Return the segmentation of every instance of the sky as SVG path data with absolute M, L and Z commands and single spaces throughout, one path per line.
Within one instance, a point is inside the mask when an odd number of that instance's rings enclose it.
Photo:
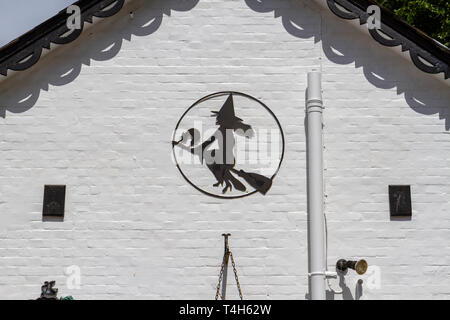
M 76 1 L 77 0 L 0 0 L 0 47 L 1 47 L 35 27 Z

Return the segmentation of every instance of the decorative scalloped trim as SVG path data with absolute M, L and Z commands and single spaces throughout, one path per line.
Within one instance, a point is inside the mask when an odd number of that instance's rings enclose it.
M 372 29 L 368 31 L 376 41 L 385 46 L 393 47 L 401 45 L 403 51 L 409 51 L 413 63 L 421 70 L 427 73 L 436 74 L 443 72 L 446 80 L 450 77 L 450 70 L 449 65 L 422 48 L 382 22 L 381 25 L 381 30 Z M 361 25 L 367 23 L 367 21 L 370 16 L 368 13 L 357 6 L 345 0 L 327 0 L 328 6 L 333 13 L 344 19 L 351 20 L 359 18 Z M 346 11 L 342 10 L 339 6 L 345 9 Z
M 93 16 L 101 18 L 109 17 L 114 15 L 122 9 L 125 0 L 105 0 L 99 2 L 81 13 L 81 29 L 69 30 L 66 23 L 63 23 L 54 30 L 37 41 L 31 44 L 17 54 L 13 55 L 0 64 L 0 74 L 7 76 L 7 70 L 22 71 L 36 64 L 40 58 L 43 48 L 50 49 L 50 43 L 59 44 L 65 44 L 74 41 L 82 32 L 84 27 L 84 23 L 88 22 L 92 23 Z
M 37 63 L 41 56 L 43 48 L 50 49 L 50 44 L 65 44 L 74 41 L 82 32 L 84 26 L 84 22 L 88 22 L 92 23 L 93 16 L 101 18 L 109 17 L 114 15 L 122 9 L 125 0 L 105 0 L 99 2 L 88 9 L 81 13 L 81 29 L 74 30 L 70 31 L 64 23 L 56 29 L 18 53 L 8 58 L 0 64 L 0 74 L 6 76 L 8 69 L 16 71 L 21 71 L 26 69 Z M 450 66 L 388 26 L 382 22 L 381 32 L 385 35 L 380 34 L 379 30 L 372 29 L 368 31 L 376 41 L 383 45 L 392 47 L 402 45 L 402 51 L 409 51 L 413 63 L 421 70 L 428 73 L 437 74 L 443 72 L 446 80 L 450 77 Z M 366 24 L 370 14 L 346 0 L 326 0 L 331 11 L 338 16 L 345 19 L 351 20 L 359 18 L 361 24 Z M 347 10 L 345 11 L 338 7 L 338 5 Z

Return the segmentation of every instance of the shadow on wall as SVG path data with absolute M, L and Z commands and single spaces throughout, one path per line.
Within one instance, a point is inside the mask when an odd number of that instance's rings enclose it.
M 170 16 L 172 10 L 179 11 L 187 11 L 193 9 L 200 0 L 156 0 L 152 1 L 140 0 L 136 12 L 125 29 L 122 24 L 110 24 L 107 32 L 95 32 L 93 37 L 85 39 L 81 46 L 71 48 L 70 59 L 52 57 L 51 66 L 42 68 L 36 68 L 23 72 L 19 72 L 10 79 L 0 84 L 0 117 L 6 117 L 6 110 L 13 113 L 22 113 L 32 108 L 36 103 L 42 90 L 48 91 L 49 85 L 60 86 L 68 84 L 78 77 L 83 65 L 90 65 L 91 60 L 104 61 L 111 59 L 121 50 L 123 40 L 131 41 L 131 36 L 147 36 L 157 31 L 162 24 L 164 15 Z M 86 35 L 90 30 L 84 31 L 80 38 Z M 105 23 L 116 16 L 104 19 Z M 126 7 L 116 15 L 123 14 Z M 72 46 L 68 44 L 58 49 L 64 50 L 65 46 Z
M 304 39 L 314 37 L 315 43 L 322 41 L 323 52 L 330 61 L 342 65 L 355 63 L 355 68 L 362 67 L 366 79 L 377 88 L 386 89 L 396 88 L 398 95 L 404 94 L 405 101 L 416 112 L 426 115 L 438 114 L 440 119 L 445 119 L 445 129 L 450 131 L 450 90 L 446 84 L 430 75 L 423 72 L 418 69 L 414 72 L 394 63 L 397 59 L 398 54 L 379 44 L 367 34 L 368 40 L 374 44 L 364 50 L 370 50 L 370 54 L 363 54 L 363 49 L 354 47 L 354 32 L 346 21 L 336 17 L 330 12 L 322 19 L 330 19 L 330 24 L 335 23 L 337 27 L 342 25 L 344 30 L 349 30 L 344 33 L 334 32 L 333 28 L 325 28 L 322 22 L 322 34 L 317 34 L 317 30 L 312 30 L 312 25 L 304 22 L 301 17 L 305 18 L 304 5 L 300 1 L 294 2 L 290 0 L 245 0 L 246 4 L 253 10 L 257 12 L 274 12 L 275 17 L 281 17 L 282 23 L 287 32 L 296 37 Z M 318 13 L 322 9 L 312 0 L 306 5 Z M 411 60 L 406 62 L 411 64 L 412 68 L 416 68 Z M 427 82 L 427 86 L 422 85 Z
M 369 82 L 377 88 L 388 89 L 397 88 L 397 95 L 404 94 L 405 100 L 412 109 L 421 114 L 427 115 L 438 114 L 441 119 L 445 119 L 446 130 L 450 130 L 450 91 L 445 84 L 419 70 L 415 73 L 410 71 L 404 72 L 400 66 L 396 68 L 392 61 L 397 54 L 378 44 L 368 35 L 368 40 L 376 44 L 369 54 L 361 54 L 362 50 L 356 50 L 351 44 L 353 40 L 352 32 L 327 34 L 318 34 L 317 29 L 312 26 L 310 21 L 302 21 L 305 17 L 303 3 L 299 1 L 283 0 L 245 0 L 246 4 L 253 10 L 257 12 L 269 12 L 274 11 L 276 17 L 281 17 L 283 25 L 287 32 L 296 37 L 305 39 L 313 37 L 316 43 L 322 40 L 323 52 L 329 60 L 337 64 L 346 64 L 355 63 L 355 68 L 362 67 L 365 76 Z M 188 11 L 195 7 L 200 0 L 158 0 L 150 1 L 140 0 L 142 6 L 135 12 L 134 19 L 124 28 L 117 24 L 111 24 L 109 32 L 103 33 L 96 33 L 94 37 L 85 40 L 81 46 L 73 48 L 70 59 L 57 59 L 52 56 L 51 71 L 47 68 L 34 68 L 24 73 L 20 72 L 7 81 L 9 85 L 0 87 L 0 117 L 5 117 L 7 111 L 14 113 L 25 112 L 34 106 L 39 97 L 41 90 L 48 90 L 49 85 L 61 86 L 69 83 L 79 76 L 82 65 L 89 65 L 91 60 L 103 61 L 111 59 L 120 51 L 123 40 L 131 40 L 131 36 L 146 36 L 156 32 L 162 23 L 164 14 L 170 16 L 171 10 L 182 11 Z M 311 1 L 306 5 L 316 11 L 321 10 L 315 2 Z M 336 24 L 342 24 L 344 29 L 352 27 L 342 20 L 336 20 Z M 421 84 L 425 82 L 435 84 L 424 88 Z M 111 17 L 104 20 L 115 19 Z M 14 83 L 21 84 L 16 87 Z
M 330 288 L 330 289 L 326 291 L 326 299 L 329 300 L 336 300 L 336 296 L 341 296 L 341 300 L 360 300 L 363 294 L 363 280 L 361 279 L 358 280 L 355 285 L 354 291 L 354 295 L 353 296 L 351 288 L 346 284 L 345 274 L 339 274 L 339 283 L 338 283 L 340 290 L 338 291 L 333 290 L 335 289 Z

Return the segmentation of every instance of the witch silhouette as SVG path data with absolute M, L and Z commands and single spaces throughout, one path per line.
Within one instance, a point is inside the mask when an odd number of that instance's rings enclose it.
M 212 111 L 214 117 L 216 117 L 216 123 L 219 127 L 211 137 L 202 143 L 200 143 L 200 134 L 197 129 L 191 128 L 183 134 L 181 140 L 177 141 L 173 141 L 173 147 L 177 146 L 199 157 L 202 164 L 206 164 L 206 166 L 214 176 L 217 182 L 212 185 L 215 187 L 224 186 L 222 193 L 224 194 L 233 189 L 243 192 L 248 188 L 241 182 L 239 178 L 243 179 L 252 187 L 259 192 L 265 195 L 272 186 L 272 179 L 259 174 L 246 172 L 235 168 L 236 164 L 235 152 L 236 134 L 242 135 L 248 138 L 252 138 L 254 134 L 252 127 L 244 123 L 243 120 L 235 115 L 234 103 L 232 94 L 230 94 L 225 103 L 219 111 Z M 216 140 L 218 148 L 211 147 Z

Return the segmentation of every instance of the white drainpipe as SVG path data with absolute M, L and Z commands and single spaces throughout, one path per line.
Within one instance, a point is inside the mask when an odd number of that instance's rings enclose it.
M 309 275 L 310 279 L 309 284 L 309 292 L 312 300 L 326 300 L 325 281 L 326 277 L 325 252 L 325 231 L 323 205 L 324 194 L 323 181 L 323 139 L 322 135 L 323 129 L 322 114 L 323 110 L 321 76 L 321 72 L 308 72 L 308 84 L 306 110 L 307 116 L 308 178 L 308 191 L 309 255 Z

